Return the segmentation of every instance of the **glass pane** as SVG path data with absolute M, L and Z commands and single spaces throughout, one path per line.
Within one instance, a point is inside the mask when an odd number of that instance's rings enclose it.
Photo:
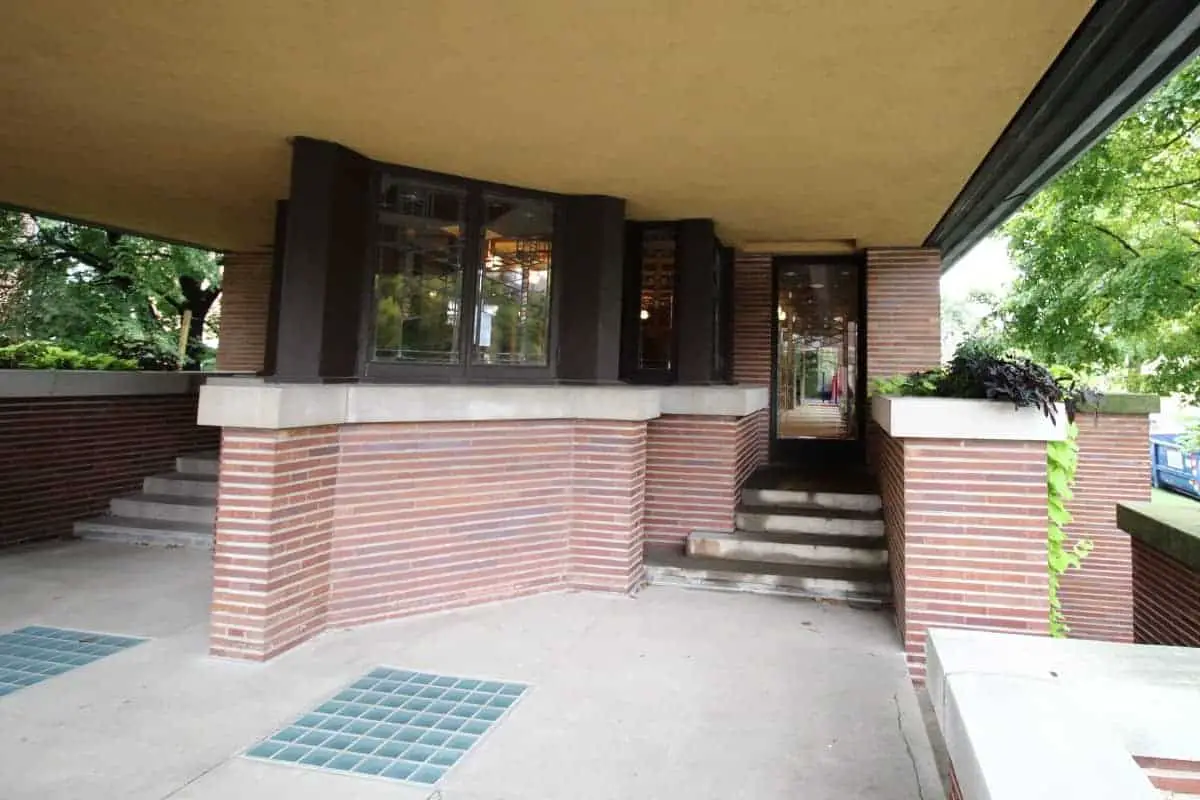
M 675 231 L 673 227 L 644 228 L 642 239 L 640 319 L 638 343 L 638 368 L 646 370 L 670 370 L 673 365 L 673 339 L 672 335 L 675 288 Z
M 553 205 L 548 201 L 485 196 L 481 254 L 482 260 L 476 316 L 474 364 L 530 365 L 543 366 L 547 364 L 553 228 Z
M 448 364 L 458 362 L 464 231 L 464 195 L 455 191 L 384 176 L 376 216 L 375 324 L 372 354 L 373 360 Z
M 857 439 L 856 384 L 858 365 L 858 276 L 856 266 L 843 264 L 785 264 L 779 273 L 778 342 L 776 369 L 776 434 L 778 438 Z

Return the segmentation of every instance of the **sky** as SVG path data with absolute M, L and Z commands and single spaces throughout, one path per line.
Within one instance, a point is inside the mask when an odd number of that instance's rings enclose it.
M 941 279 L 941 293 L 944 299 L 960 299 L 977 290 L 990 290 L 1002 296 L 1018 273 L 1008 258 L 1006 239 L 999 235 L 993 235 L 981 241 L 958 261 Z

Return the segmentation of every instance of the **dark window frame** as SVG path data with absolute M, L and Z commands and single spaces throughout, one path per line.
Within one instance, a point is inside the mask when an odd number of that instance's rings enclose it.
M 546 383 L 555 381 L 558 369 L 559 297 L 562 283 L 559 259 L 564 251 L 564 196 L 560 194 L 431 171 L 418 168 L 375 162 L 370 181 L 370 212 L 365 223 L 370 227 L 364 267 L 365 277 L 362 303 L 364 311 L 359 344 L 359 374 L 364 380 L 394 383 Z M 378 234 L 376 216 L 382 183 L 386 177 L 462 193 L 465 199 L 462 280 L 460 295 L 458 362 L 445 364 L 389 362 L 374 360 L 374 336 L 376 319 L 375 298 Z M 479 286 L 483 272 L 482 245 L 484 206 L 487 196 L 546 201 L 552 205 L 553 227 L 549 276 L 549 303 L 545 364 L 527 365 L 475 363 L 473 356 Z

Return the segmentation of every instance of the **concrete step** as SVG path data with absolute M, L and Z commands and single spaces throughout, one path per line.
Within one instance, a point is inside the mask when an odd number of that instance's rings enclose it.
M 219 469 L 219 454 L 215 452 L 200 452 L 178 457 L 176 461 L 176 471 L 180 473 L 217 476 Z
M 217 498 L 218 484 L 216 475 L 175 472 L 171 472 L 148 477 L 143 481 L 143 492 L 152 495 L 170 495 L 199 498 L 207 498 L 213 500 Z
M 745 488 L 742 492 L 742 504 L 754 506 L 799 507 L 817 507 L 838 510 L 847 510 L 869 512 L 879 511 L 882 507 L 880 495 L 874 493 L 864 492 L 849 492 L 803 489 L 761 488 Z
M 831 508 L 817 505 L 784 505 L 780 506 L 743 504 L 735 511 L 735 525 L 737 529 L 749 532 L 766 533 L 824 534 L 876 538 L 884 535 L 884 523 L 880 512 Z
M 76 523 L 74 527 L 75 535 L 80 538 L 135 545 L 173 547 L 207 550 L 213 550 L 213 530 L 211 525 L 165 520 L 139 519 L 108 515 Z
M 884 537 L 849 536 L 824 534 L 780 534 L 740 531 L 732 533 L 697 531 L 688 536 L 686 551 L 689 556 L 731 560 L 794 564 L 803 564 L 857 568 L 883 568 L 887 566 L 888 556 Z
M 648 547 L 646 551 L 646 573 L 649 584 L 790 596 L 841 601 L 857 606 L 878 608 L 890 604 L 892 595 L 887 569 L 870 569 L 744 561 L 689 556 L 674 547 Z
M 213 498 L 166 494 L 154 494 L 142 493 L 112 499 L 110 503 L 110 513 L 117 517 L 150 520 L 164 520 L 194 523 L 211 526 L 215 523 L 216 504 Z

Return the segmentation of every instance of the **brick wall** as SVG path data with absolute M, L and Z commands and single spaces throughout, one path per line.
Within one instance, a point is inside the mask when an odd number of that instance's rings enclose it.
M 226 253 L 223 258 L 223 265 L 219 341 L 216 363 L 218 371 L 237 372 L 257 372 L 263 369 L 270 297 L 272 269 L 272 253 L 267 251 L 256 253 Z
M 898 629 L 903 635 L 906 626 L 905 583 L 905 467 L 903 442 L 887 435 L 876 425 L 872 424 L 869 438 L 874 445 L 872 463 L 876 465 L 884 516 L 889 570 L 892 584 L 894 609 Z
M 962 791 L 957 781 L 957 777 L 951 765 L 949 772 L 949 788 L 947 794 L 948 800 L 964 800 Z
M 911 675 L 919 681 L 924 679 L 925 631 L 930 627 L 953 627 L 1029 633 L 1048 633 L 1048 592 L 1046 568 L 1045 443 L 1033 442 L 907 439 L 900 445 L 901 460 L 893 440 L 885 435 L 882 444 L 886 513 L 890 548 L 902 548 L 897 585 L 902 587 L 901 629 Z M 899 530 L 897 479 L 902 465 L 903 529 Z
M 1068 571 L 1061 580 L 1060 595 L 1071 638 L 1129 642 L 1133 640 L 1133 605 L 1130 537 L 1116 527 L 1116 506 L 1117 502 L 1148 501 L 1150 497 L 1150 463 L 1148 449 L 1149 422 L 1147 415 L 1082 414 L 1077 418 L 1079 457 L 1073 501 L 1068 506 L 1074 518 L 1068 529 L 1074 541 L 1081 537 L 1091 539 L 1095 546 L 1080 569 Z
M 1132 543 L 1133 613 L 1134 638 L 1137 643 L 1148 644 L 1200 647 L 1200 573 L 1135 538 Z
M 73 522 L 103 513 L 112 497 L 139 491 L 144 476 L 172 469 L 175 457 L 189 452 L 216 449 L 219 430 L 196 426 L 197 396 L 177 395 L 0 399 L 0 519 L 0 545 L 71 535 Z
M 937 367 L 941 360 L 940 323 L 940 254 L 936 249 L 867 249 L 867 368 L 869 380 Z
M 567 587 L 627 592 L 641 582 L 647 434 L 642 422 L 523 421 L 515 422 L 354 425 L 273 432 L 226 430 L 223 442 L 215 565 L 212 650 L 217 655 L 266 660 L 329 626 L 345 626 Z
M 681 415 L 659 417 L 648 424 L 645 535 L 650 542 L 682 544 L 693 530 L 733 531 L 734 513 L 742 483 L 765 459 L 760 443 L 765 436 L 767 413 L 765 409 L 743 418 Z
M 215 655 L 256 660 L 266 660 L 325 629 L 328 616 L 331 548 L 334 526 L 334 490 L 337 473 L 338 431 L 332 427 L 278 431 L 225 430 L 222 437 L 211 619 L 211 651 Z
M 742 384 L 771 387 L 771 361 L 773 320 L 773 284 L 772 261 L 770 256 L 738 254 L 735 263 L 733 327 L 734 331 L 733 375 L 735 381 Z M 769 439 L 768 417 L 764 411 L 755 445 L 759 452 L 755 457 L 757 463 L 764 464 L 768 462 Z

